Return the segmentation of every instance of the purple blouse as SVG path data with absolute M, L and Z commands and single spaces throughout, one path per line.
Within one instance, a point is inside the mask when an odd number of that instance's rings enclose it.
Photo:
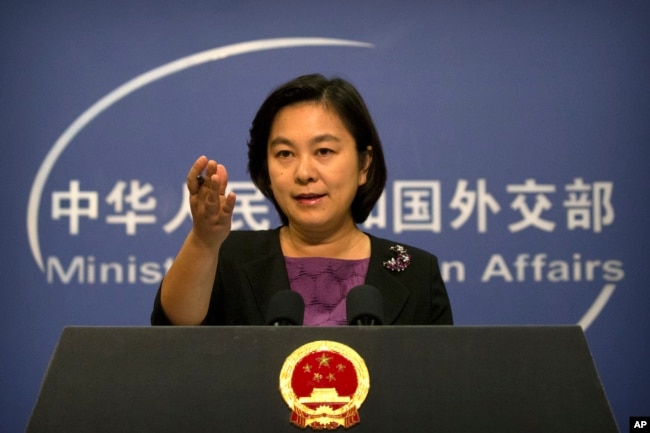
M 305 304 L 305 311 L 303 325 L 308 326 L 334 326 L 347 324 L 346 309 L 346 296 L 351 289 L 365 283 L 368 268 L 370 259 L 348 260 L 317 257 L 296 258 L 292 257 L 285 257 L 285 261 L 291 290 L 295 291 L 303 297 Z

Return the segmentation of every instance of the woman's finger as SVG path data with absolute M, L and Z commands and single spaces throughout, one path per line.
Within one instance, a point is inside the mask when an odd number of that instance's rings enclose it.
M 189 191 L 191 195 L 197 194 L 202 184 L 202 183 L 199 179 L 208 162 L 207 156 L 202 155 L 196 160 L 190 169 L 188 173 L 186 182 Z

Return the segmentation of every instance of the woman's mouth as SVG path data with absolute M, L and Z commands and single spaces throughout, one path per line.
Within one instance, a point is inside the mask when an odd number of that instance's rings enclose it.
M 324 194 L 300 194 L 296 196 L 295 195 L 296 202 L 297 201 L 302 204 L 309 205 L 317 203 L 317 202 L 325 196 Z

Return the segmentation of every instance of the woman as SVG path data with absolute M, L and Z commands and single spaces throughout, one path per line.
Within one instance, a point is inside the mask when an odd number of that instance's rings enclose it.
M 152 324 L 200 325 L 263 325 L 267 302 L 279 290 L 290 289 L 299 293 L 305 301 L 304 325 L 334 326 L 346 323 L 345 300 L 350 288 L 364 284 L 376 287 L 384 297 L 384 324 L 452 324 L 451 307 L 435 256 L 414 247 L 402 246 L 364 233 L 356 226 L 366 219 L 382 193 L 386 180 L 386 169 L 380 140 L 370 115 L 360 95 L 350 83 L 341 79 L 327 79 L 319 74 L 295 78 L 272 92 L 259 109 L 250 129 L 248 170 L 254 183 L 274 205 L 283 223 L 278 229 L 263 231 L 231 231 L 231 220 L 236 198 L 233 193 L 226 194 L 228 175 L 225 167 L 202 156 L 195 161 L 187 177 L 193 226 L 159 289 L 151 319 Z

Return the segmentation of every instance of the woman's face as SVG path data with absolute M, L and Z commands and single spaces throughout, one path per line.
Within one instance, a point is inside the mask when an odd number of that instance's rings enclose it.
M 276 201 L 287 217 L 291 226 L 317 231 L 335 229 L 353 221 L 350 208 L 358 187 L 366 182 L 366 175 L 371 156 L 369 151 L 363 167 L 360 168 L 355 140 L 346 128 L 337 113 L 318 102 L 305 102 L 284 107 L 277 114 L 271 126 L 268 143 L 268 165 L 271 188 Z

